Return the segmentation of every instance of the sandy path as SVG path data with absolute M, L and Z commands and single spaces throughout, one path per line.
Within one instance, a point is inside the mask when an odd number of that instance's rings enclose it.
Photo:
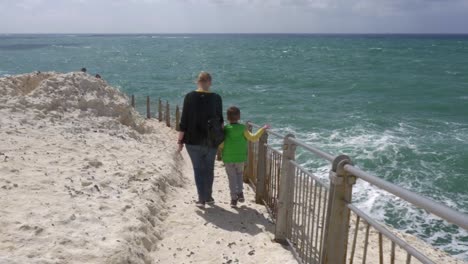
M 255 204 L 254 199 L 254 193 L 251 188 L 245 185 L 246 202 L 240 205 L 238 209 L 232 209 L 229 204 L 230 200 L 227 178 L 222 163 L 216 163 L 214 195 L 217 205 L 203 209 L 199 209 L 194 206 L 196 194 L 191 171 L 185 173 L 188 178 L 184 188 L 178 189 L 168 201 L 171 207 L 168 218 L 163 222 L 164 238 L 157 245 L 157 249 L 153 254 L 155 263 L 169 264 L 174 263 L 180 264 L 187 263 L 213 264 L 230 263 L 297 263 L 291 253 L 279 244 L 272 242 L 274 227 L 264 206 Z M 183 155 L 187 161 L 187 156 Z

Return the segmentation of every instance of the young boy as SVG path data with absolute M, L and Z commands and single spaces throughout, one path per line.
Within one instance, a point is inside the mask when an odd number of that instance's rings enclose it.
M 227 111 L 227 117 L 229 124 L 224 127 L 225 139 L 221 147 L 222 149 L 222 158 L 224 162 L 229 181 L 229 185 L 231 196 L 231 207 L 236 208 L 238 202 L 244 202 L 245 200 L 243 192 L 243 174 L 244 164 L 247 159 L 248 145 L 248 141 L 254 142 L 259 140 L 265 130 L 269 128 L 267 124 L 259 130 L 256 134 L 251 134 L 247 129 L 246 125 L 238 123 L 240 119 L 240 109 L 232 105 Z

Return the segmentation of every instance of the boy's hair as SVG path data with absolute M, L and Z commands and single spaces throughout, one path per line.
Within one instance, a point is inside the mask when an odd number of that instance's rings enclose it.
M 240 118 L 240 110 L 239 108 L 235 106 L 232 106 L 227 109 L 227 119 L 230 121 L 238 121 Z

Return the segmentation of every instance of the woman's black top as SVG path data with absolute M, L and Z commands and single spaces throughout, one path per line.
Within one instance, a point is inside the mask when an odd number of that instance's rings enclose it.
M 224 123 L 223 116 L 222 97 L 215 93 L 211 93 L 192 91 L 185 96 L 180 125 L 180 131 L 184 132 L 184 138 L 183 140 L 185 144 L 194 145 L 206 145 L 208 140 L 208 120 L 216 118 L 219 118 L 220 122 Z

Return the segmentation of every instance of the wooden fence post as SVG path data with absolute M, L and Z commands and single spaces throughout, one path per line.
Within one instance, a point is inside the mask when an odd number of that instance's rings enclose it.
M 146 104 L 147 112 L 147 119 L 150 119 L 151 118 L 150 105 L 150 96 L 147 96 Z
M 158 121 L 161 122 L 162 122 L 163 118 L 163 114 L 162 112 L 163 110 L 161 98 L 159 98 L 158 101 Z
M 284 138 L 283 149 L 282 166 L 281 170 L 279 191 L 279 195 L 277 205 L 278 209 L 276 223 L 275 237 L 275 241 L 281 243 L 285 243 L 288 236 L 289 229 L 288 227 L 290 223 L 292 218 L 293 204 L 293 193 L 295 181 L 295 171 L 294 166 L 291 165 L 289 161 L 295 161 L 295 155 L 296 145 L 291 142 L 289 138 L 293 138 L 296 136 L 289 134 Z
M 249 183 L 249 177 L 250 179 L 252 174 L 253 168 L 253 147 L 251 142 L 249 140 L 248 145 L 248 159 L 246 163 L 244 165 L 243 182 L 245 183 Z M 249 132 L 252 132 L 252 125 L 248 124 L 247 123 L 247 128 Z
M 132 93 L 131 100 L 131 105 L 134 109 L 135 107 L 135 97 Z
M 180 110 L 178 104 L 176 107 L 175 119 L 177 120 L 175 120 L 176 124 L 175 125 L 176 131 L 180 131 L 180 118 L 181 118 L 180 114 Z
M 258 144 L 258 156 L 257 169 L 256 196 L 256 203 L 259 204 L 264 204 L 265 190 L 266 178 L 265 180 L 266 172 L 266 166 L 267 152 L 266 145 L 268 141 L 268 133 L 265 132 L 261 137 Z
M 356 181 L 356 177 L 351 175 L 344 170 L 344 166 L 348 164 L 352 164 L 351 159 L 345 155 L 340 155 L 333 160 L 332 168 L 330 172 L 330 187 L 326 222 L 323 245 L 322 260 L 322 264 L 344 264 L 346 260 L 348 237 L 349 227 L 350 211 L 347 207 L 347 203 L 350 203 L 352 198 L 352 188 Z
M 166 123 L 167 127 L 171 127 L 170 116 L 170 106 L 168 101 L 166 101 Z

